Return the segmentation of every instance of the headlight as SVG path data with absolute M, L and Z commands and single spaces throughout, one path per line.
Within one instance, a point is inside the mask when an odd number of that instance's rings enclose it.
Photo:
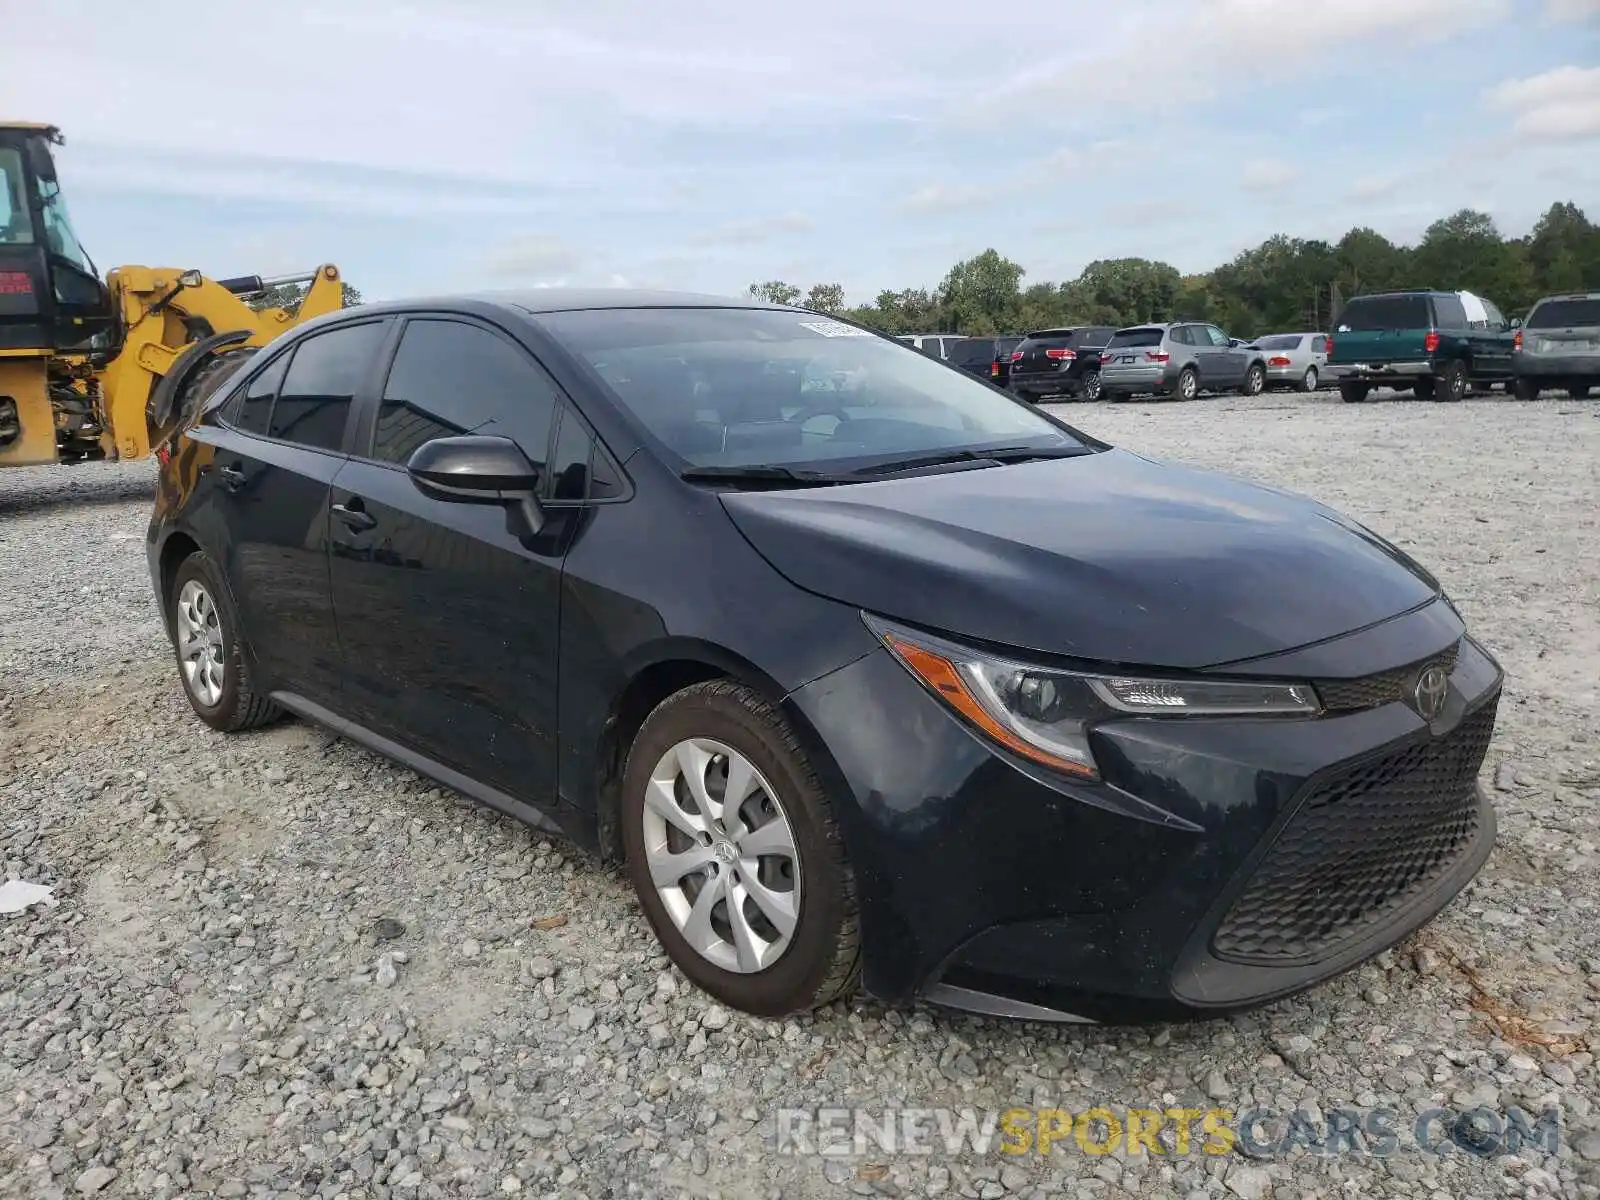
M 1075 776 L 1092 779 L 1099 775 L 1088 743 L 1089 727 L 1096 721 L 1131 715 L 1185 716 L 1313 716 L 1321 707 L 1310 684 L 1194 679 L 1156 679 L 1068 672 L 1002 658 L 867 615 L 866 622 L 901 662 L 932 693 L 995 742 L 1032 761 Z

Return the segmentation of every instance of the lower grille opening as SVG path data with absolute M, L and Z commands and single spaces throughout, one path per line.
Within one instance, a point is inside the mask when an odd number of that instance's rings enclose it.
M 1325 780 L 1304 798 L 1217 929 L 1212 942 L 1216 956 L 1244 963 L 1285 966 L 1316 962 L 1330 956 L 1384 922 L 1446 871 L 1474 841 L 1479 825 L 1476 781 L 1493 731 L 1497 701 L 1470 715 L 1446 737 L 1414 744 Z

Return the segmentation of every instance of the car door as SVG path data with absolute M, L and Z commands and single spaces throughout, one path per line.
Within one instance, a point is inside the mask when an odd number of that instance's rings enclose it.
M 500 329 L 465 316 L 432 314 L 405 319 L 381 388 L 364 407 L 355 452 L 332 483 L 331 588 L 346 669 L 346 703 L 351 720 L 472 778 L 540 806 L 554 797 L 556 760 L 556 684 L 561 546 L 552 536 L 520 537 L 500 504 L 453 502 L 422 493 L 404 467 L 416 448 L 435 438 L 472 434 L 509 436 L 540 468 L 546 467 L 553 415 L 560 400 L 556 386 L 530 354 Z
M 1238 386 L 1244 382 L 1252 352 L 1244 347 L 1232 347 L 1227 336 L 1219 327 L 1208 324 L 1196 327 L 1196 340 L 1201 343 L 1206 362 L 1213 365 L 1203 371 L 1213 385 L 1224 387 Z
M 245 635 L 269 689 L 290 691 L 327 706 L 338 703 L 342 664 L 328 583 L 328 488 L 345 460 L 345 438 L 355 398 L 383 343 L 388 322 L 380 319 L 343 325 L 300 339 L 257 369 L 224 404 L 219 424 L 207 427 L 216 444 L 207 470 L 215 476 L 220 543 L 217 547 Z

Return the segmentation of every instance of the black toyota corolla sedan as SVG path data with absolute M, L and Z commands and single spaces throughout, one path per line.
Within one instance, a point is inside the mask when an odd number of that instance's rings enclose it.
M 896 340 L 808 311 L 688 294 L 550 291 L 357 307 L 309 322 L 228 374 L 167 444 L 147 552 L 187 697 L 203 722 L 231 732 L 294 712 L 625 867 L 649 924 L 685 975 L 727 1004 L 762 1015 L 803 1011 L 856 991 L 1023 1017 L 1125 1021 L 1221 1012 L 1291 993 L 1352 966 L 1428 921 L 1476 874 L 1494 842 L 1495 817 L 1478 782 L 1503 678 L 1430 574 L 1375 533 L 1311 500 L 1114 448 Z

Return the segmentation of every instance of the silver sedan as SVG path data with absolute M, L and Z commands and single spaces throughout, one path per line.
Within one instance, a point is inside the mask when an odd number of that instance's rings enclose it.
M 1262 351 L 1268 387 L 1292 387 L 1308 392 L 1316 390 L 1327 371 L 1326 362 L 1327 337 L 1323 332 L 1268 334 L 1250 344 Z

